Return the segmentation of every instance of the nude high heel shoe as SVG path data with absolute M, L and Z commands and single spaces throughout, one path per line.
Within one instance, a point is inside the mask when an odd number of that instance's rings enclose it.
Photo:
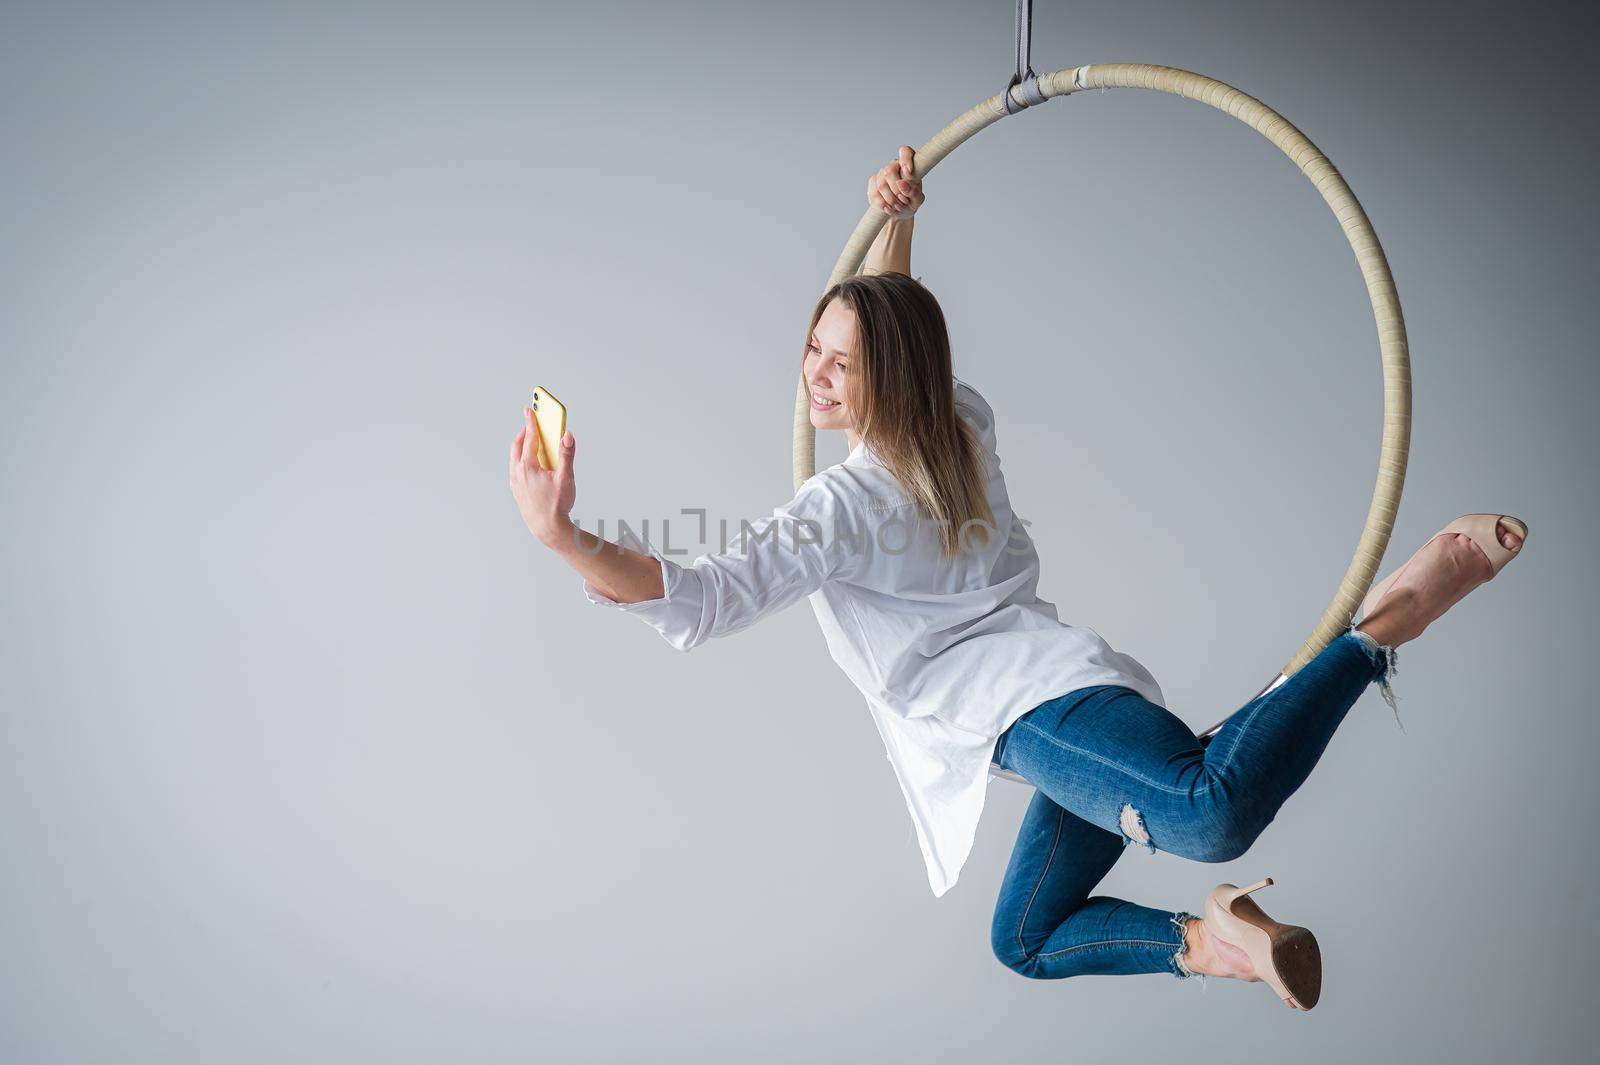
M 1426 546 L 1439 536 L 1456 533 L 1465 533 L 1484 553 L 1491 565 L 1491 579 L 1526 546 L 1528 533 L 1527 525 L 1519 519 L 1507 515 L 1489 514 L 1469 514 L 1455 519 L 1433 536 L 1400 567 L 1371 588 L 1361 604 L 1362 619 L 1370 617 L 1375 607 L 1393 585 L 1400 574 L 1421 552 Z M 1521 541 L 1516 549 L 1506 549 L 1498 540 L 1497 527 L 1502 521 L 1512 533 L 1520 537 Z
M 1258 976 L 1290 1007 L 1309 1012 L 1320 998 L 1322 969 L 1319 945 L 1311 932 L 1303 927 L 1281 924 L 1270 917 L 1247 895 L 1275 882 L 1268 877 L 1246 888 L 1224 883 L 1215 887 L 1207 898 L 1205 909 L 1211 932 L 1215 937 L 1244 951 L 1249 957 Z

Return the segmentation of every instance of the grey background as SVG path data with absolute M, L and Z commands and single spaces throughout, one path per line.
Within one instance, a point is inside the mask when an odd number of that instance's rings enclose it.
M 584 603 L 577 578 L 527 536 L 505 485 L 504 457 L 528 389 L 545 383 L 572 408 L 583 518 L 655 518 L 700 505 L 736 524 L 789 498 L 789 405 L 805 317 L 863 204 L 866 175 L 1005 84 L 1012 4 L 995 3 L 267 5 L 6 3 L 0 27 L 0 348 L 4 354 L 4 631 L 0 635 L 0 1060 L 22 1062 L 1023 1060 L 1044 1055 L 1123 1062 L 1588 1060 L 1594 1039 L 1596 711 L 1587 687 L 1595 596 L 1594 121 L 1583 27 L 1560 5 L 1039 4 L 1035 69 L 1132 60 L 1197 69 L 1262 98 L 1305 131 L 1343 171 L 1382 235 L 1407 313 L 1417 390 L 1411 470 L 1387 571 L 1454 515 L 1498 509 L 1531 523 L 1529 553 L 1400 654 L 1401 731 L 1374 689 L 1355 707 L 1315 774 L 1246 858 L 1221 867 L 1129 850 L 1100 890 L 1153 906 L 1194 909 L 1214 883 L 1276 877 L 1268 911 L 1315 929 L 1328 964 L 1325 1001 L 1309 1016 L 1284 1009 L 1264 986 L 1152 976 L 1033 983 L 999 966 L 987 947 L 990 911 L 1028 790 L 997 780 L 964 878 L 942 901 L 931 897 L 905 807 L 859 695 L 833 666 L 806 606 L 685 657 L 640 623 Z M 1055 101 L 984 131 L 929 177 L 913 266 L 946 308 L 960 372 L 994 404 L 1013 498 L 1040 541 L 1046 598 L 1152 668 L 1185 721 L 1208 727 L 1271 678 L 1330 598 L 1357 539 L 1374 476 L 1381 401 L 1374 329 L 1352 253 L 1309 183 L 1253 131 L 1201 104 L 1119 90 Z

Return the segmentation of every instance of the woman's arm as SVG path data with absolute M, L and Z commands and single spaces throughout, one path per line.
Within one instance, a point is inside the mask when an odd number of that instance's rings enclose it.
M 901 146 L 898 158 L 868 178 L 868 203 L 890 214 L 890 219 L 879 232 L 863 263 L 860 274 L 867 275 L 895 272 L 910 275 L 910 254 L 914 215 L 925 199 L 920 178 L 915 177 L 914 151 L 908 146 Z
M 530 440 L 537 437 L 531 409 L 525 408 L 525 426 L 511 446 L 510 485 L 528 530 L 584 577 L 584 592 L 591 602 L 633 614 L 654 627 L 673 646 L 686 651 L 710 639 L 736 632 L 814 592 L 831 579 L 849 579 L 869 551 L 845 502 L 824 471 L 805 482 L 792 500 L 755 522 L 743 522 L 737 542 L 728 550 L 701 556 L 688 566 L 679 565 L 641 542 L 632 547 L 611 543 L 577 528 L 569 516 L 575 497 L 573 466 L 575 443 L 570 432 L 563 435 L 554 472 L 541 468 Z
M 910 274 L 910 256 L 914 217 L 891 217 L 877 236 L 865 260 L 860 272 L 865 276 L 891 272 Z
M 588 582 L 583 589 L 590 602 L 629 613 L 652 626 L 671 646 L 687 652 L 711 639 L 735 634 L 821 588 L 829 580 L 850 579 L 871 549 L 824 472 L 803 485 L 792 500 L 754 522 L 742 522 L 737 540 L 723 551 L 701 555 L 688 565 L 679 564 L 641 543 L 636 545 L 657 564 L 665 594 L 656 600 L 628 603 L 612 600 Z
M 598 592 L 614 602 L 631 604 L 661 599 L 666 594 L 660 564 L 655 558 L 622 545 L 605 540 L 579 527 L 568 519 L 564 530 L 557 532 L 552 541 L 545 544 L 554 551 Z

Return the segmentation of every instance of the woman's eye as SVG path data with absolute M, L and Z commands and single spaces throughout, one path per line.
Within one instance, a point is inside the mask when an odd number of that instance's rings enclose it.
M 847 365 L 843 363 L 836 363 L 836 367 L 839 371 L 844 372 L 848 369 Z

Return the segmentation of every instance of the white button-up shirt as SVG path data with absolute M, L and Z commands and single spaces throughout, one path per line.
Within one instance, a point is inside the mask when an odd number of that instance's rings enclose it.
M 807 595 L 837 664 L 863 694 L 907 803 L 935 897 L 950 889 L 969 855 L 985 799 L 995 741 L 1013 721 L 1044 701 L 1083 687 L 1121 684 L 1164 706 L 1160 685 L 1139 662 L 1113 649 L 1094 629 L 1061 623 L 1053 604 L 1038 597 L 1039 558 L 1023 523 L 1012 511 L 997 455 L 993 409 L 972 387 L 956 379 L 957 412 L 974 426 L 984 449 L 988 500 L 996 522 L 986 545 L 972 535 L 960 557 L 943 556 L 939 533 L 863 440 L 843 462 L 818 472 L 770 516 L 748 523 L 730 549 L 681 566 L 644 544 L 633 544 L 660 561 L 665 595 L 650 601 L 621 605 L 583 583 L 588 600 L 632 613 L 654 626 L 671 645 L 686 651 L 706 640 L 735 633 Z

